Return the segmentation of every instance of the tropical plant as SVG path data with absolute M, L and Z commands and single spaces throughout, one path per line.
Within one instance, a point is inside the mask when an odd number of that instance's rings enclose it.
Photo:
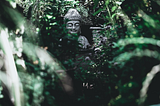
M 156 93 L 153 92 L 158 83 L 154 80 L 158 80 L 159 72 L 157 64 L 159 64 L 160 59 L 159 50 L 160 43 L 159 30 L 160 29 L 159 22 L 159 1 L 153 0 L 93 0 L 80 1 L 46 0 L 24 0 L 10 1 L 0 0 L 0 34 L 1 40 L 0 45 L 2 52 L 0 60 L 1 71 L 0 72 L 1 88 L 0 101 L 1 105 L 10 105 L 23 106 L 21 105 L 31 106 L 38 105 L 51 106 L 55 105 L 60 106 L 70 106 L 74 101 L 74 105 L 111 106 L 128 106 L 149 105 L 159 103 L 158 99 L 160 90 L 156 90 Z M 90 61 L 80 61 L 86 64 L 76 65 L 79 61 L 75 58 L 79 55 L 78 36 L 72 36 L 68 34 L 63 21 L 63 17 L 69 8 L 76 8 L 81 14 L 83 19 L 82 23 L 88 25 L 99 26 L 102 30 L 97 34 L 98 38 L 106 38 L 108 39 L 101 44 L 101 39 L 98 39 L 95 48 L 90 55 L 93 55 Z M 79 82 L 75 88 L 79 88 L 81 92 L 74 97 L 67 95 L 73 93 L 71 79 L 64 71 L 65 69 L 69 71 L 74 71 L 72 77 L 75 81 Z M 8 99 L 3 89 L 5 89 L 4 84 L 10 93 Z M 11 81 L 12 88 L 7 80 Z M 69 85 L 69 89 L 67 89 L 66 83 Z M 6 100 L 11 102 L 2 102 Z M 21 14 L 17 11 L 21 10 Z M 8 63 L 8 67 L 4 65 Z M 9 44 L 13 45 L 10 48 Z M 153 83 L 151 81 L 153 77 Z

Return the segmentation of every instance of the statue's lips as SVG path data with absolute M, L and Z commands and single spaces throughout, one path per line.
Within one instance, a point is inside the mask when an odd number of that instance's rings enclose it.
M 77 31 L 70 31 L 70 33 L 77 33 Z

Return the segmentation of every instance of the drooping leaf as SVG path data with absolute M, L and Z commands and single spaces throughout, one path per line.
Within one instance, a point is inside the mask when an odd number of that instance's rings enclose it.
M 112 12 L 114 12 L 117 8 L 117 6 L 113 6 L 112 8 Z

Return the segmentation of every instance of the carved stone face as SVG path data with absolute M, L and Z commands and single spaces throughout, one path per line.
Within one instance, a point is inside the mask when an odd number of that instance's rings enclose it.
M 66 29 L 68 29 L 68 33 L 73 34 L 78 34 L 80 31 L 80 21 L 73 20 L 75 21 L 68 21 L 66 24 Z

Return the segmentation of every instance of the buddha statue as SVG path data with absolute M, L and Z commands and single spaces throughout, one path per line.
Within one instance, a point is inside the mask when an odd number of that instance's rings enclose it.
M 64 19 L 66 24 L 66 29 L 67 29 L 69 34 L 78 34 L 79 37 L 78 38 L 79 43 L 82 44 L 79 46 L 83 49 L 87 49 L 90 45 L 86 37 L 81 35 L 81 16 L 77 10 L 75 9 L 69 9 L 65 16 L 64 15 Z

